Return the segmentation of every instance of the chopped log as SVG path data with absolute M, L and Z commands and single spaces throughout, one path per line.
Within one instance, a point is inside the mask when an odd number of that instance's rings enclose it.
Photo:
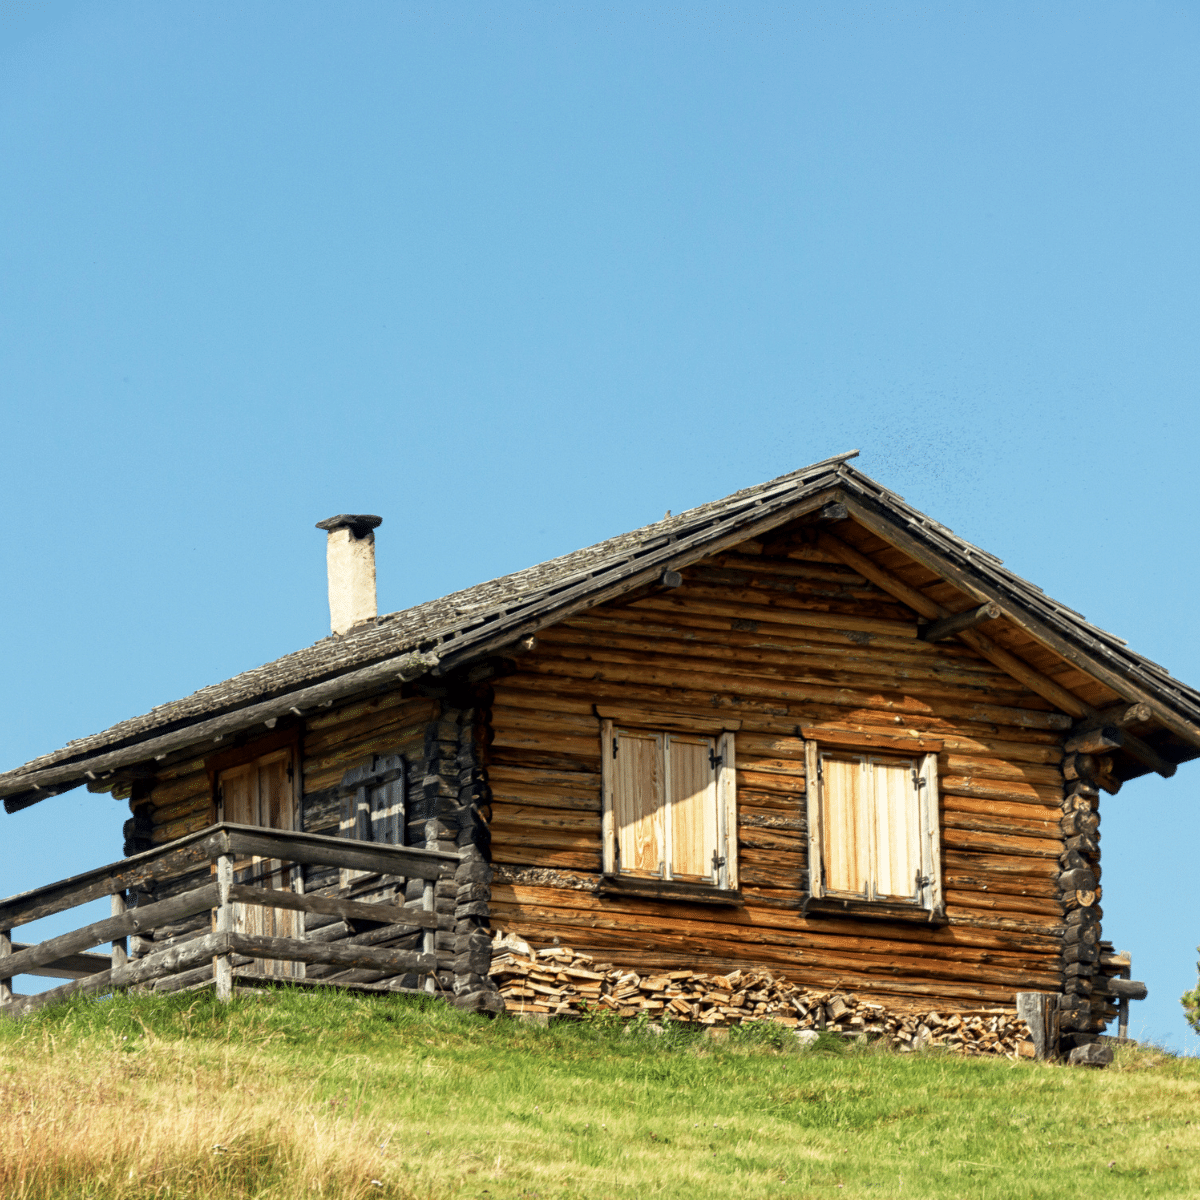
M 980 624 L 997 619 L 1002 615 L 999 606 L 989 602 L 972 609 L 937 620 L 922 628 L 919 635 L 923 641 L 934 642 L 943 640 L 975 627 Z

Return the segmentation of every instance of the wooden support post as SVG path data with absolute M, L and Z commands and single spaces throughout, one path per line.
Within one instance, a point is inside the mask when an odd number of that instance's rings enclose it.
M 124 937 L 118 937 L 111 942 L 111 963 L 114 970 L 124 967 L 128 961 L 128 939 Z M 127 909 L 127 893 L 122 891 L 112 893 L 111 900 L 111 916 L 116 917 L 123 916 Z
M 1018 992 L 1015 997 L 1017 1016 L 1025 1022 L 1029 1028 L 1034 1046 L 1036 1059 L 1045 1061 L 1056 1057 L 1058 1040 L 1057 1015 L 1059 997 L 1053 994 L 1034 992 Z
M 10 1003 L 13 997 L 11 986 L 12 979 L 0 972 L 0 1005 Z M 10 930 L 0 930 L 0 965 L 12 952 Z
M 224 853 L 216 858 L 216 869 L 218 892 L 218 905 L 216 911 L 215 933 L 228 934 L 234 931 L 234 907 L 229 895 L 233 880 L 233 857 Z M 228 1002 L 233 996 L 232 962 L 229 953 L 224 953 L 213 958 L 213 974 L 216 996 L 219 1001 Z
M 435 883 L 427 878 L 424 882 L 422 905 L 423 912 L 431 913 L 435 912 Z M 436 953 L 436 929 L 426 929 L 423 936 L 423 953 L 432 955 Z M 425 991 L 432 993 L 436 990 L 436 974 L 426 975 L 425 984 Z

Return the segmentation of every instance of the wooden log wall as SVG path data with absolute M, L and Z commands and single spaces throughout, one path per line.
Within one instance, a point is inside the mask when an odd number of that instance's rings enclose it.
M 685 569 L 683 585 L 603 606 L 539 633 L 537 648 L 493 686 L 487 766 L 492 805 L 492 923 L 543 947 L 555 941 L 641 970 L 768 968 L 804 986 L 943 1003 L 1012 1002 L 1016 991 L 1061 989 L 1067 907 L 1057 880 L 1064 851 L 1062 741 L 1070 719 L 959 642 L 922 642 L 912 612 L 818 547 L 810 531 L 795 527 L 767 543 L 749 543 Z M 599 724 L 592 707 L 598 703 L 737 717 L 738 867 L 746 905 L 740 908 L 597 895 L 601 865 Z M 804 734 L 813 730 L 830 744 L 887 746 L 910 753 L 938 741 L 946 923 L 938 926 L 801 912 L 807 887 Z
M 447 966 L 438 972 L 438 984 L 464 1006 L 493 1012 L 499 1005 L 497 988 L 488 978 L 489 944 L 487 828 L 478 811 L 486 799 L 484 775 L 479 759 L 479 710 L 473 705 L 473 690 L 460 684 L 442 689 L 444 696 L 414 695 L 404 689 L 346 703 L 306 718 L 302 732 L 300 823 L 303 832 L 336 834 L 341 808 L 339 785 L 348 769 L 370 762 L 374 755 L 400 755 L 408 763 L 406 844 L 444 850 L 472 849 L 454 879 L 438 880 L 433 889 L 438 924 L 433 945 Z M 195 755 L 163 767 L 152 781 L 133 784 L 128 793 L 133 816 L 125 826 L 126 855 L 168 842 L 205 827 L 215 819 L 211 783 L 204 763 L 213 747 L 205 746 Z M 346 888 L 336 868 L 305 868 L 304 892 L 314 895 L 348 895 L 360 901 L 417 908 L 424 903 L 424 882 L 387 876 L 357 875 Z M 387 922 L 327 913 L 308 913 L 306 927 L 310 940 L 408 951 L 419 949 L 424 935 Z M 207 934 L 212 921 L 208 912 L 192 915 L 133 940 L 134 957 L 143 957 Z M 371 983 L 383 977 L 376 970 L 312 963 L 308 977 L 343 983 Z M 157 985 L 165 989 L 202 983 L 211 975 L 211 967 L 199 967 Z M 162 898 L 197 886 L 205 870 L 166 883 L 155 896 Z

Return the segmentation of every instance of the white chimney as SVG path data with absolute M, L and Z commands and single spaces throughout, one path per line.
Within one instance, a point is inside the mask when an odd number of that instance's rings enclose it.
M 361 622 L 374 619 L 377 615 L 374 529 L 382 523 L 382 518 L 374 515 L 340 514 L 316 524 L 317 528 L 327 531 L 327 555 L 328 589 L 332 634 L 342 635 Z

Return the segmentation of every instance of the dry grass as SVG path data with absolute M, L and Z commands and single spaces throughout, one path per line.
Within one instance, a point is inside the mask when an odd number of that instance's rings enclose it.
M 8 1200 L 60 1197 L 135 1200 L 172 1196 L 223 1197 L 293 1196 L 346 1198 L 413 1195 L 394 1175 L 380 1149 L 389 1135 L 384 1124 L 336 1100 L 317 1100 L 315 1080 L 300 1072 L 293 1088 L 268 1036 L 262 1044 L 163 1038 L 144 1026 L 140 1036 L 108 1030 L 81 1037 L 78 1031 L 45 1023 L 35 1034 L 9 1042 L 0 1076 L 0 1194 Z
M 932 1054 L 902 1056 L 827 1043 L 805 1054 L 779 1030 L 760 1029 L 715 1044 L 679 1029 L 657 1038 L 599 1026 L 536 1030 L 508 1021 L 491 1022 L 396 999 L 283 993 L 220 1006 L 207 997 L 80 1002 L 0 1028 L 0 1195 L 6 1200 L 146 1200 L 165 1196 L 245 1200 L 380 1196 L 472 1200 L 663 1197 L 712 1200 L 950 1197 L 1007 1200 L 1081 1194 L 1121 1197 L 1200 1195 L 1200 1064 L 1156 1052 L 1122 1050 L 1114 1070 L 1099 1072 Z

